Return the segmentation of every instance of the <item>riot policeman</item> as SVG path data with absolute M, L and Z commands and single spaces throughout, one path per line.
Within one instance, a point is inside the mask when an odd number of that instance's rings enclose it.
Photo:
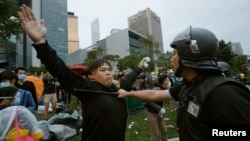
M 176 76 L 180 76 L 184 78 L 184 81 L 182 85 L 165 90 L 159 91 L 150 90 L 131 92 L 127 92 L 123 90 L 119 90 L 119 96 L 120 98 L 129 96 L 142 99 L 148 101 L 170 100 L 173 99 L 179 101 L 179 105 L 177 115 L 177 123 L 180 141 L 195 141 L 193 140 L 205 141 L 209 138 L 210 128 L 219 125 L 226 125 L 226 126 L 243 124 L 244 125 L 250 124 L 250 92 L 245 86 L 221 75 L 221 69 L 217 64 L 216 56 L 219 48 L 218 41 L 215 35 L 209 30 L 202 28 L 192 28 L 191 26 L 178 34 L 170 45 L 174 50 L 174 54 L 171 60 L 172 68 Z

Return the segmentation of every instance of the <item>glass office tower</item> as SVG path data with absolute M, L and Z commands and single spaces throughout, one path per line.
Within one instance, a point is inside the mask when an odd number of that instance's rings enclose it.
M 67 4 L 67 0 L 42 0 L 41 3 L 41 17 L 45 20 L 47 29 L 47 36 L 46 36 L 49 43 L 52 48 L 55 49 L 58 55 L 64 62 L 66 61 L 66 57 L 68 53 L 68 21 Z

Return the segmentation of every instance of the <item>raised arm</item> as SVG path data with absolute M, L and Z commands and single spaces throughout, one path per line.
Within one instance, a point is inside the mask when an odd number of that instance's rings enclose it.
M 82 89 L 88 86 L 89 80 L 85 79 L 82 78 L 81 75 L 68 68 L 63 60 L 58 56 L 56 52 L 53 48 L 49 46 L 48 42 L 46 40 L 46 29 L 45 24 L 43 20 L 37 20 L 33 12 L 30 8 L 25 5 L 23 5 L 19 8 L 22 9 L 18 13 L 21 24 L 24 31 L 27 35 L 33 42 L 32 46 L 34 47 L 37 53 L 37 58 L 41 60 L 41 62 L 45 65 L 46 69 L 50 72 L 53 77 L 57 78 L 61 85 L 66 89 L 71 92 L 76 88 L 80 88 Z
M 45 22 L 42 20 L 38 21 L 35 16 L 31 9 L 25 5 L 23 5 L 19 8 L 22 10 L 18 12 L 18 15 L 22 26 L 25 32 L 33 42 L 35 44 L 45 43 L 46 41 L 45 36 L 46 38 L 46 31 Z

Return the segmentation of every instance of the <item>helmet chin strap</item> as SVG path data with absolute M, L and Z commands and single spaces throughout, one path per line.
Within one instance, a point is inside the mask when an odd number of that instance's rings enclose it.
M 181 77 L 181 74 L 183 70 L 183 66 L 181 60 L 179 60 L 179 66 L 176 71 L 175 74 L 176 77 Z

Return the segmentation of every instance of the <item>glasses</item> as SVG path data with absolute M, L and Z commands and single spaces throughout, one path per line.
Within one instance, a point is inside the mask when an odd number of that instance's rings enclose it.
M 12 99 L 10 98 L 15 99 L 12 97 L 0 97 L 0 99 Z

